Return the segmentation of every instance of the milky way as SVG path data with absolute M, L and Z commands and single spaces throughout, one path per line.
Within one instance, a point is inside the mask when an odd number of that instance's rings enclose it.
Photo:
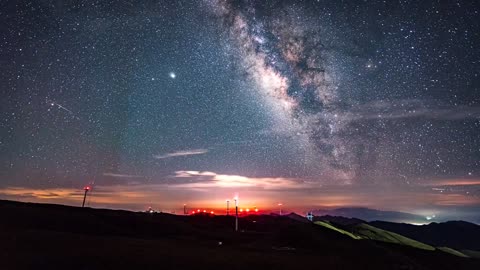
M 305 162 L 314 167 L 317 178 L 334 180 L 339 183 L 351 183 L 355 181 L 370 181 L 386 177 L 402 180 L 405 174 L 386 172 L 402 170 L 401 161 L 394 157 L 398 142 L 394 129 L 399 127 L 390 120 L 427 117 L 435 120 L 478 119 L 480 115 L 477 107 L 459 107 L 453 108 L 439 100 L 434 101 L 427 99 L 383 99 L 379 101 L 368 101 L 369 98 L 358 98 L 358 92 L 364 90 L 366 95 L 375 96 L 372 90 L 378 86 L 370 85 L 365 88 L 355 84 L 355 76 L 345 71 L 352 63 L 364 68 L 367 74 L 382 65 L 381 61 L 376 62 L 366 56 L 355 55 L 357 51 L 368 50 L 354 43 L 356 38 L 338 32 L 328 13 L 323 11 L 309 12 L 306 5 L 279 3 L 257 3 L 250 1 L 208 1 L 207 6 L 223 23 L 228 39 L 226 46 L 235 57 L 241 68 L 255 83 L 254 89 L 273 107 L 271 113 L 280 118 L 281 130 L 295 133 L 303 148 L 314 151 Z M 383 160 L 385 156 L 393 157 L 393 163 Z M 385 93 L 393 93 L 395 89 L 385 89 Z M 416 32 L 410 29 L 406 37 Z M 416 64 L 422 60 L 417 56 Z M 396 89 L 399 85 L 390 85 Z
M 330 37 L 323 28 L 330 23 L 321 18 L 309 18 L 304 8 L 281 5 L 267 10 L 259 4 L 249 3 L 245 4 L 222 1 L 207 2 L 225 26 L 229 43 L 227 47 L 232 43 L 235 48 L 231 53 L 237 57 L 242 69 L 255 83 L 254 87 L 271 107 L 272 113 L 281 120 L 275 125 L 280 125 L 283 132 L 293 132 L 297 138 L 293 141 L 300 141 L 305 151 L 315 150 L 308 154 L 309 158 L 302 161 L 316 168 L 315 175 L 323 180 L 330 179 L 340 183 L 349 183 L 356 178 L 357 160 L 363 158 L 354 147 L 365 147 L 365 142 L 357 138 L 345 137 L 349 127 L 349 121 L 341 110 L 343 103 L 337 84 L 343 77 L 337 72 L 333 57 L 335 50 L 335 43 L 328 48 L 325 44 Z

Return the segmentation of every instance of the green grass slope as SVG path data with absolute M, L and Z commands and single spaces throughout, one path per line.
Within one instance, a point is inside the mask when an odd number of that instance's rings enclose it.
M 436 248 L 447 253 L 461 257 L 470 257 L 465 254 L 461 252 L 448 247 L 438 247 Z
M 461 252 L 469 257 L 474 258 L 480 259 L 480 251 L 466 250 L 461 250 Z
M 431 246 L 409 238 L 403 236 L 398 234 L 377 228 L 367 224 L 361 223 L 353 226 L 354 232 L 359 235 L 364 239 L 369 239 L 373 240 L 386 242 L 409 246 L 421 249 L 428 250 L 435 250 L 435 248 Z
M 336 227 L 329 222 L 327 221 L 317 221 L 313 223 L 335 231 L 346 235 L 354 239 L 361 239 L 363 238 L 359 236 L 349 232 L 340 228 Z
M 329 221 L 323 220 L 325 221 L 314 221 L 315 224 L 348 236 L 353 239 L 357 240 L 366 239 L 401 245 L 431 251 L 437 250 L 461 257 L 467 257 L 480 258 L 480 252 L 465 250 L 460 251 L 447 247 L 435 247 L 415 240 L 390 231 L 385 230 L 363 223 L 348 225 L 344 225 Z
M 434 247 L 409 238 L 403 236 L 395 233 L 380 229 L 364 223 L 361 223 L 349 226 L 343 226 L 326 221 L 316 221 L 315 224 L 319 225 L 350 237 L 357 240 L 363 239 L 367 239 L 384 242 L 398 244 L 431 251 L 435 250 Z M 448 252 L 452 254 L 455 252 Z M 463 255 L 462 253 L 458 252 L 459 253 Z

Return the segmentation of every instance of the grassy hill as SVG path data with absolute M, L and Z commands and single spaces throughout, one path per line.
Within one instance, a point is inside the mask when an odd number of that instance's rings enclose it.
M 362 239 L 362 237 L 340 228 L 333 225 L 330 222 L 326 221 L 317 221 L 313 223 L 324 227 L 335 231 L 348 236 L 352 238 L 357 240 Z
M 375 227 L 365 223 L 357 219 L 351 219 L 340 217 L 325 216 L 325 220 L 318 220 L 314 222 L 316 224 L 347 236 L 356 240 L 371 240 L 378 241 L 421 249 L 431 251 L 437 250 L 461 257 L 470 257 L 479 258 L 477 252 L 469 250 L 463 250 L 459 251 L 449 247 L 435 247 L 407 237 L 402 235 Z
M 451 254 L 462 257 L 469 257 L 469 256 L 461 252 L 448 247 L 437 247 L 438 249 Z
M 72 207 L 54 205 L 22 203 L 7 201 L 0 201 L 0 269 L 148 269 L 294 269 L 307 268 L 352 269 L 480 269 L 480 261 L 451 255 L 437 250 L 431 251 L 376 241 L 360 241 L 327 227 L 292 219 L 286 216 L 248 216 L 239 220 L 240 232 L 233 232 L 234 217 L 204 215 L 182 216 Z
M 362 224 L 354 225 L 353 227 L 355 232 L 360 235 L 365 239 L 369 239 L 397 244 L 409 246 L 416 248 L 428 250 L 435 250 L 435 248 L 431 246 L 409 238 L 403 236 L 398 234 L 377 228 L 367 224 Z
M 401 235 L 377 228 L 367 224 L 363 223 L 356 224 L 347 226 L 338 225 L 328 221 L 316 221 L 315 224 L 325 227 L 343 234 L 357 240 L 366 239 L 385 242 L 402 245 L 409 246 L 426 250 L 435 250 L 435 248 L 426 244 L 417 241 L 403 236 Z
M 480 251 L 480 226 L 472 223 L 461 221 L 452 221 L 440 223 L 431 223 L 427 225 L 415 225 L 400 223 L 396 223 L 381 221 L 370 222 L 370 225 L 400 234 L 434 246 L 447 246 L 459 250 L 475 250 Z

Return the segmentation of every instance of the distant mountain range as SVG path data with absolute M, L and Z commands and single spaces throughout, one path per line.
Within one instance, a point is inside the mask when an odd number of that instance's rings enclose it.
M 369 222 L 375 227 L 394 232 L 434 246 L 446 246 L 457 249 L 463 249 L 480 250 L 480 226 L 475 224 L 463 221 L 451 221 L 440 223 L 431 223 L 427 225 L 416 226 L 416 225 L 379 221 Z
M 316 216 L 339 216 L 351 218 L 355 218 L 367 221 L 371 221 L 380 220 L 384 221 L 405 223 L 422 224 L 429 222 L 424 216 L 417 215 L 409 213 L 393 211 L 384 211 L 367 208 L 355 207 L 349 208 L 339 208 L 331 210 L 324 210 L 320 209 L 312 211 L 312 214 Z

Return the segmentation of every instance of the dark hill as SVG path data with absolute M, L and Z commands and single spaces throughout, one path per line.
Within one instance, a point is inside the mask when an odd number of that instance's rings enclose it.
M 367 240 L 359 241 L 321 226 L 296 220 L 286 216 L 248 216 L 239 220 L 241 232 L 233 232 L 234 217 L 205 215 L 177 216 L 168 214 L 144 213 L 122 211 L 0 201 L 0 269 L 177 269 L 295 269 L 308 268 L 343 269 L 480 269 L 480 260 L 458 257 L 438 251 L 429 251 Z
M 329 210 L 314 210 L 313 213 L 316 216 L 339 216 L 351 218 L 356 218 L 367 221 L 371 221 L 380 220 L 392 222 L 404 222 L 415 223 L 426 222 L 425 217 L 409 213 L 393 211 L 383 211 L 374 209 L 358 207 L 349 207 L 345 208 L 340 208 Z
M 293 213 L 291 213 L 285 216 L 287 217 L 294 220 L 304 223 L 310 223 L 310 221 L 305 217 L 292 212 Z
M 440 246 L 447 246 L 455 249 L 462 250 L 467 249 L 480 251 L 480 226 L 472 223 L 461 221 L 452 221 L 441 223 L 431 223 L 427 225 L 415 225 L 400 223 L 395 223 L 380 221 L 369 222 L 373 226 L 397 233 L 417 240 L 431 245 Z
M 324 216 L 314 217 L 314 221 L 327 221 L 344 226 L 352 225 L 356 225 L 362 223 L 366 223 L 366 222 L 360 219 L 356 218 L 348 218 L 340 216 L 333 216 L 328 215 Z

